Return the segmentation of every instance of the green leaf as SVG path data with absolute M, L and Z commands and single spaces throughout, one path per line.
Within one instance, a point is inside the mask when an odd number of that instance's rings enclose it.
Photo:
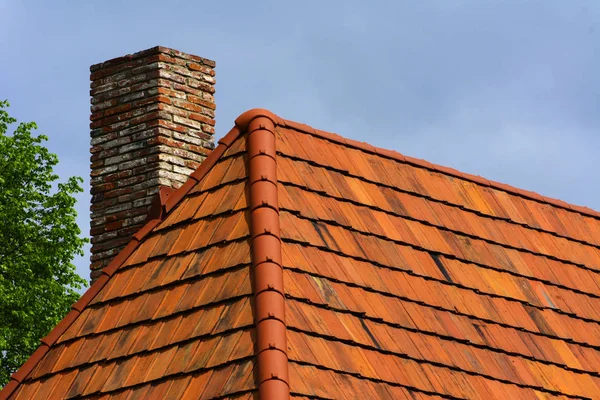
M 0 222 L 0 316 L 0 386 L 6 385 L 10 377 L 39 345 L 39 339 L 46 335 L 69 311 L 71 304 L 79 299 L 78 290 L 86 285 L 86 281 L 77 275 L 72 261 L 75 255 L 83 255 L 83 246 L 88 240 L 80 237 L 81 232 L 76 223 L 75 199 L 73 195 L 82 191 L 80 177 L 69 177 L 65 183 L 57 182 L 59 178 L 53 171 L 58 162 L 57 156 L 49 152 L 44 143 L 49 139 L 45 136 L 31 134 L 38 127 L 34 122 L 19 123 L 12 134 L 8 134 L 9 128 L 18 121 L 6 112 L 9 105 L 8 101 L 0 101 Z

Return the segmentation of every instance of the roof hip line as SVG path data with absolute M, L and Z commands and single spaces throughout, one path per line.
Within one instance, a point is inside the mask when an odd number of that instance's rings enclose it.
M 284 299 L 282 259 L 278 202 L 276 165 L 275 126 L 279 119 L 269 111 L 261 109 L 253 109 L 241 115 L 235 121 L 239 131 L 247 133 L 248 174 L 252 263 L 252 284 L 255 300 L 254 314 L 256 330 L 256 343 L 257 365 L 255 376 L 260 400 L 281 400 L 290 398 Z

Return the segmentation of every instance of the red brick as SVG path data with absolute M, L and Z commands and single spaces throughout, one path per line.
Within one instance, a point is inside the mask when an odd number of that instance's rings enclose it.
M 181 100 L 174 100 L 173 105 L 177 107 L 182 108 L 189 111 L 198 112 L 202 112 L 203 108 L 202 107 L 190 102 Z
M 199 97 L 189 94 L 187 95 L 187 100 L 193 103 L 198 104 L 203 106 L 214 110 L 215 108 L 215 104 L 211 102 L 205 100 Z
M 190 113 L 188 117 L 188 118 L 201 122 L 212 125 L 215 125 L 215 120 L 208 118 L 205 116 L 198 114 L 194 113 Z
M 105 225 L 105 229 L 106 231 L 110 231 L 118 229 L 122 227 L 123 223 L 123 222 L 121 219 L 120 221 L 116 221 L 112 223 L 108 224 Z

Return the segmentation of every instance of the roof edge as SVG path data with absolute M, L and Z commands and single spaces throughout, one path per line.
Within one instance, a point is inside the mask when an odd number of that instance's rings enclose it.
M 348 139 L 333 133 L 316 129 L 311 126 L 287 120 L 274 116 L 274 120 L 277 125 L 289 128 L 306 133 L 340 144 L 401 162 L 465 180 L 484 186 L 496 189 L 524 198 L 547 204 L 584 215 L 600 219 L 600 212 L 584 206 L 574 205 L 561 200 L 541 195 L 534 192 L 514 187 L 510 185 L 486 179 L 480 176 L 461 172 L 455 169 L 434 164 L 422 159 L 415 158 L 407 156 L 395 151 L 376 147 L 364 142 Z
M 240 131 L 247 133 L 248 179 L 249 193 L 252 266 L 252 284 L 254 295 L 254 314 L 256 334 L 256 360 L 255 380 L 261 400 L 282 400 L 290 398 L 285 313 L 282 260 L 277 184 L 276 146 L 275 125 L 284 121 L 267 110 L 260 109 L 252 109 L 239 116 L 235 122 Z
M 231 144 L 239 137 L 241 132 L 239 128 L 235 127 L 219 141 L 217 146 L 191 175 L 185 183 L 178 189 L 160 192 L 156 195 L 160 204 L 153 206 L 158 209 L 154 211 L 144 226 L 132 236 L 131 240 L 102 271 L 100 276 L 80 298 L 77 302 L 71 306 L 71 310 L 44 338 L 40 339 L 41 345 L 16 372 L 12 374 L 9 381 L 0 392 L 0 400 L 7 400 L 17 389 L 46 354 L 58 339 L 72 324 L 134 251 L 136 250 L 146 236 L 150 233 L 165 219 L 168 214 L 185 196 L 208 172 L 216 163 Z

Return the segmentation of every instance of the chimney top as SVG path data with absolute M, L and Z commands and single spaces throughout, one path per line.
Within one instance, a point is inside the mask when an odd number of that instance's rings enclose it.
M 91 280 L 97 279 L 101 271 L 130 240 L 133 234 L 144 225 L 150 206 L 161 187 L 177 188 L 183 184 L 214 147 L 215 104 L 214 100 L 215 62 L 204 58 L 160 46 L 106 61 L 91 66 L 91 195 Z

